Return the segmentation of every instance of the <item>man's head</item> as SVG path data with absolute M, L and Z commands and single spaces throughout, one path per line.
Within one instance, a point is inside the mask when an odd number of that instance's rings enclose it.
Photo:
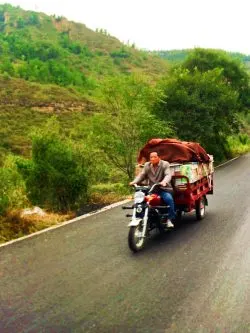
M 150 155 L 150 161 L 153 165 L 157 165 L 159 163 L 160 159 L 160 157 L 159 157 L 157 152 L 151 152 Z

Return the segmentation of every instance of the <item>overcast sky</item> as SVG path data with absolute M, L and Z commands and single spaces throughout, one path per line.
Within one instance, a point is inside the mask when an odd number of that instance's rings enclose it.
M 65 17 L 71 20 L 83 23 L 92 29 L 101 28 L 105 29 L 112 35 L 124 42 L 135 43 L 138 48 L 153 50 L 157 50 L 162 49 L 166 50 L 190 48 L 197 47 L 216 48 L 250 54 L 250 20 L 249 16 L 250 0 L 233 0 L 229 1 L 223 0 L 44 0 L 10 0 L 0 1 L 1 4 L 6 2 L 24 9 L 34 10 Z

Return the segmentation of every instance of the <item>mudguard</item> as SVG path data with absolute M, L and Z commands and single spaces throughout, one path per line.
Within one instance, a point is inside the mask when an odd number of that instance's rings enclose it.
M 132 218 L 132 219 L 128 225 L 128 227 L 137 226 L 139 225 L 142 220 L 141 218 Z

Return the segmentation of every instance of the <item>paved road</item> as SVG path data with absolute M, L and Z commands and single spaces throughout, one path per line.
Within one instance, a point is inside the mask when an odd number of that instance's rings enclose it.
M 214 196 L 209 196 L 209 205 L 206 218 L 200 222 L 196 222 L 192 216 L 187 216 L 179 229 L 162 237 L 155 234 L 143 252 L 135 255 L 130 252 L 127 245 L 127 229 L 123 211 L 119 207 L 91 217 L 87 219 L 0 249 L 0 332 L 108 332 L 127 332 L 160 333 L 164 332 L 235 333 L 243 333 L 250 332 L 250 233 L 249 229 L 250 217 L 250 154 L 216 170 L 215 179 L 216 188 Z

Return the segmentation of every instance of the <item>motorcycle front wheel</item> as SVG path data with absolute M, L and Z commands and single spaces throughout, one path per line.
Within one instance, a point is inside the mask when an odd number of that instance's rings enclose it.
M 133 252 L 137 252 L 144 248 L 146 241 L 146 237 L 142 237 L 142 232 L 143 228 L 141 224 L 137 225 L 139 226 L 134 226 L 130 227 L 129 233 L 128 236 L 128 243 L 129 247 Z

